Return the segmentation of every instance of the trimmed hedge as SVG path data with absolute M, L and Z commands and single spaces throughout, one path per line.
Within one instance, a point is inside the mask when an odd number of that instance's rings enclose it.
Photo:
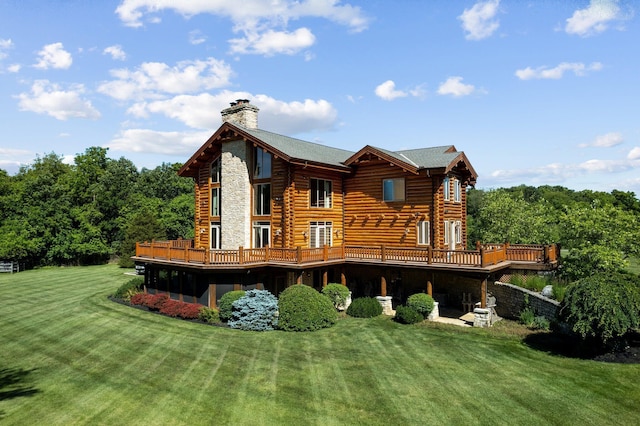
M 369 318 L 378 316 L 382 314 L 383 310 L 381 305 L 376 298 L 366 297 L 363 297 L 354 299 L 348 308 L 346 312 L 349 316 L 361 318 Z
M 343 309 L 350 294 L 349 288 L 344 285 L 335 283 L 328 283 L 322 290 L 322 294 L 330 300 L 333 305 L 335 309 Z
M 433 310 L 435 305 L 434 304 L 434 299 L 429 295 L 425 293 L 418 293 L 412 295 L 408 297 L 407 301 L 406 306 L 413 309 L 423 316 L 425 320 Z
M 274 330 L 278 323 L 278 299 L 268 291 L 264 290 L 248 290 L 245 295 L 233 303 L 232 318 L 228 321 L 228 325 L 232 328 L 245 330 L 262 331 Z
M 130 303 L 133 305 L 139 305 L 147 307 L 151 311 L 156 311 L 162 314 L 172 317 L 178 317 L 184 319 L 195 319 L 199 318 L 200 310 L 203 306 L 198 304 L 189 303 L 171 299 L 168 294 L 164 293 L 153 294 L 139 293 L 131 296 Z
M 424 320 L 424 316 L 413 308 L 408 306 L 398 305 L 396 308 L 396 313 L 394 319 L 398 322 L 405 324 L 413 324 L 421 322 Z
M 218 308 L 220 320 L 224 322 L 228 322 L 232 317 L 232 307 L 233 303 L 245 295 L 245 290 L 235 290 L 226 293 L 221 297 L 218 304 Z
M 278 302 L 279 312 L 278 327 L 283 330 L 288 331 L 313 331 L 333 326 L 337 319 L 337 313 L 329 298 L 321 294 L 311 287 L 304 285 L 294 285 L 284 290 L 281 294 Z

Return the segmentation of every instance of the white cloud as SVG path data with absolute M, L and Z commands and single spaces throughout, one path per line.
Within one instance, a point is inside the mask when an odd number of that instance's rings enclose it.
M 34 66 L 35 68 L 46 69 L 52 68 L 61 69 L 68 69 L 72 63 L 72 57 L 70 53 L 65 50 L 61 42 L 46 45 L 38 52 L 39 60 Z
M 125 53 L 120 45 L 114 45 L 108 47 L 103 50 L 103 54 L 109 54 L 115 60 L 119 60 L 124 61 L 126 58 L 126 53 Z
M 620 145 L 624 140 L 621 133 L 615 132 L 611 132 L 606 134 L 597 136 L 595 140 L 590 143 L 581 144 L 578 146 L 582 148 L 591 147 L 606 147 L 604 148 Z
M 533 69 L 529 67 L 515 71 L 515 75 L 522 80 L 539 79 L 558 79 L 562 78 L 565 72 L 572 72 L 577 76 L 583 76 L 590 71 L 598 71 L 603 68 L 602 64 L 598 62 L 591 63 L 590 65 L 586 65 L 583 63 L 572 63 L 564 62 L 553 68 L 541 67 Z
M 635 147 L 628 153 L 627 158 L 630 160 L 640 160 L 640 147 Z
M 198 45 L 203 43 L 206 41 L 206 37 L 204 36 L 200 30 L 194 30 L 190 32 L 189 33 L 189 43 L 193 45 Z
M 232 51 L 236 53 L 269 54 L 283 53 L 287 54 L 304 49 L 298 46 L 313 44 L 315 38 L 307 28 L 301 28 L 291 32 L 286 30 L 288 22 L 304 18 L 323 18 L 347 27 L 354 32 L 362 31 L 368 27 L 369 20 L 361 11 L 360 7 L 341 3 L 337 0 L 291 0 L 269 1 L 262 0 L 226 1 L 199 1 L 177 2 L 173 0 L 123 0 L 117 8 L 116 13 L 125 25 L 133 27 L 142 27 L 144 17 L 149 22 L 160 22 L 159 18 L 152 14 L 165 10 L 171 10 L 186 17 L 205 13 L 226 17 L 232 21 L 234 32 L 244 33 L 243 37 L 230 40 Z
M 152 114 L 160 114 L 179 121 L 192 128 L 214 130 L 221 124 L 221 116 L 215 113 L 228 107 L 230 101 L 237 99 L 251 99 L 252 103 L 260 108 L 259 117 L 259 127 L 275 132 L 290 135 L 321 130 L 328 130 L 334 127 L 337 117 L 337 112 L 333 106 L 325 100 L 310 100 L 286 102 L 261 94 L 255 95 L 245 92 L 237 92 L 223 91 L 214 96 L 207 93 L 196 95 L 179 95 L 171 99 L 136 103 L 127 112 L 139 118 L 145 118 Z
M 490 0 L 478 2 L 471 9 L 465 9 L 458 19 L 462 21 L 462 27 L 466 33 L 465 38 L 469 40 L 480 40 L 491 36 L 499 27 L 499 22 L 496 18 L 499 8 L 500 0 Z
M 397 90 L 395 88 L 395 82 L 391 80 L 387 80 L 379 85 L 375 89 L 375 94 L 384 100 L 390 101 L 402 97 L 406 97 L 407 93 L 403 91 Z
M 585 37 L 597 34 L 606 30 L 612 21 L 623 20 L 627 18 L 621 12 L 617 0 L 592 0 L 587 8 L 576 10 L 571 17 L 566 20 L 565 31 L 569 34 L 574 34 Z
M 106 146 L 111 149 L 117 151 L 153 154 L 178 155 L 183 156 L 190 155 L 207 140 L 210 135 L 208 132 L 165 132 L 146 129 L 128 129 L 123 131 L 110 141 Z
M 223 87 L 229 84 L 229 79 L 232 74 L 230 66 L 223 61 L 209 58 L 205 60 L 183 61 L 172 67 L 164 63 L 152 62 L 144 63 L 135 70 L 123 69 L 112 70 L 111 75 L 117 79 L 100 84 L 98 88 L 99 92 L 120 100 L 127 100 L 151 98 L 157 98 L 164 94 L 188 93 L 197 91 Z
M 244 38 L 230 39 L 231 53 L 248 54 L 258 54 L 266 56 L 272 56 L 276 54 L 285 54 L 292 55 L 311 46 L 315 43 L 315 37 L 308 28 L 300 28 L 293 32 L 268 30 L 262 33 L 254 32 L 246 32 Z
M 462 83 L 463 78 L 458 76 L 454 76 L 448 78 L 445 82 L 441 83 L 437 91 L 438 95 L 450 95 L 456 97 L 460 97 L 469 95 L 475 92 L 476 88 L 472 85 Z
M 21 67 L 21 65 L 19 64 L 13 64 L 9 66 L 8 65 L 7 70 L 12 73 L 16 73 L 20 71 Z
M 16 97 L 19 101 L 19 109 L 22 111 L 29 111 L 49 115 L 59 120 L 66 120 L 70 118 L 79 118 L 96 119 L 100 117 L 99 111 L 94 108 L 89 100 L 82 99 L 81 95 L 85 92 L 83 84 L 71 85 L 68 90 L 61 89 L 59 85 L 51 83 L 47 80 L 37 80 L 32 86 L 30 94 L 22 93 Z
M 4 59 L 8 56 L 7 51 L 13 48 L 15 46 L 14 45 L 11 39 L 0 39 L 0 60 Z

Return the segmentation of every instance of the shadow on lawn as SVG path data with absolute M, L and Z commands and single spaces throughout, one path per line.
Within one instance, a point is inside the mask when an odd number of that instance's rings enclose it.
M 625 337 L 624 341 L 617 341 L 618 345 L 605 347 L 594 340 L 587 339 L 583 340 L 576 336 L 566 334 L 557 332 L 545 332 L 543 333 L 532 333 L 524 338 L 523 342 L 531 348 L 549 353 L 555 355 L 574 358 L 588 359 L 605 362 L 622 363 L 631 363 L 635 364 L 640 363 L 640 334 L 636 333 L 631 333 Z
M 30 376 L 35 370 L 34 368 L 29 370 L 18 368 L 2 368 L 0 371 L 0 401 L 8 400 L 20 397 L 32 396 L 41 391 L 29 384 Z M 4 418 L 4 412 L 0 410 L 0 419 Z

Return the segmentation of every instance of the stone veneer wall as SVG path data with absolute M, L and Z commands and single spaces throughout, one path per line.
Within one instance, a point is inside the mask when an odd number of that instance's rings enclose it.
M 524 306 L 525 295 L 528 295 L 529 304 L 533 309 L 536 316 L 544 316 L 548 319 L 552 319 L 556 317 L 559 307 L 559 302 L 545 297 L 538 293 L 510 284 L 496 281 L 492 283 L 488 282 L 487 287 L 487 291 L 496 298 L 496 305 L 495 310 L 498 315 L 506 318 L 517 319 Z
M 241 140 L 222 143 L 221 168 L 221 224 L 222 228 L 221 239 L 221 249 L 237 250 L 240 246 L 251 247 L 251 187 L 249 176 L 249 151 L 246 141 Z

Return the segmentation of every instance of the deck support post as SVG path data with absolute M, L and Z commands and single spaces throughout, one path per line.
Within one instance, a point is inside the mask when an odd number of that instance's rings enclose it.
M 342 270 L 340 275 L 341 283 L 341 284 L 346 286 L 347 284 L 346 276 L 344 270 Z
M 322 286 L 323 288 L 327 286 L 328 282 L 328 271 L 326 270 L 325 269 L 322 273 Z
M 386 297 L 387 295 L 387 284 L 385 276 L 383 275 L 381 278 L 381 296 Z
M 484 309 L 485 307 L 486 309 L 487 293 L 487 278 L 485 277 L 481 282 L 481 298 L 480 303 L 481 303 L 480 307 Z
M 209 308 L 213 309 L 217 309 L 216 300 L 216 284 L 209 284 Z
M 433 297 L 433 295 L 432 282 L 429 280 L 427 280 L 427 294 L 432 297 Z

